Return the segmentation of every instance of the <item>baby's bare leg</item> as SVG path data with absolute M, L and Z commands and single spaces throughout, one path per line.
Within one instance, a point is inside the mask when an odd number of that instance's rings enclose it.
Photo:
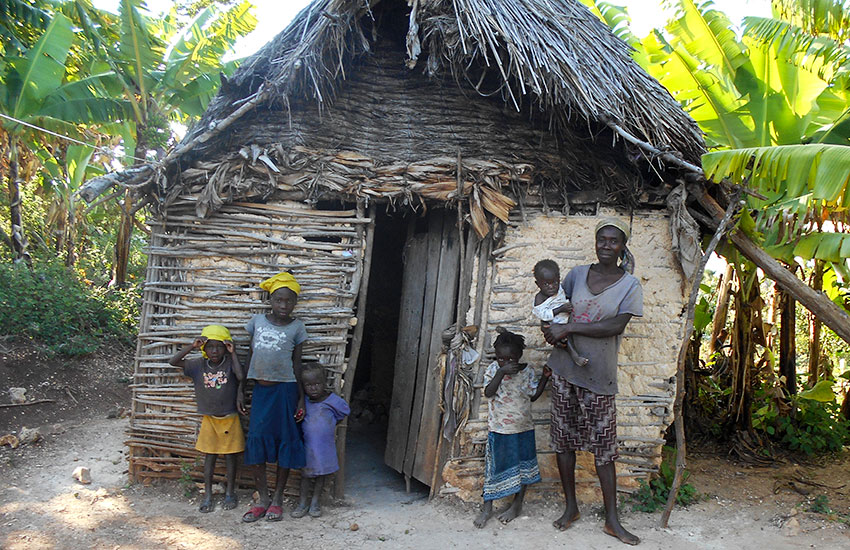
M 567 342 L 567 349 L 570 355 L 572 360 L 577 366 L 582 367 L 586 366 L 589 361 L 587 358 L 580 356 L 573 346 L 572 339 L 571 337 L 568 337 Z

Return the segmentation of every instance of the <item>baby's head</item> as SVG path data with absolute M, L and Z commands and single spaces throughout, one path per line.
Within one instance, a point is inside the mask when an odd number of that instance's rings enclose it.
M 312 400 L 321 399 L 327 393 L 326 386 L 326 375 L 324 367 L 318 363 L 304 363 L 302 370 L 301 379 L 305 394 Z
M 496 359 L 500 366 L 513 362 L 518 363 L 523 353 L 525 346 L 525 341 L 523 336 L 503 329 L 501 329 L 494 343 L 494 348 Z
M 560 276 L 558 264 L 554 261 L 550 259 L 545 259 L 536 263 L 533 270 L 536 284 L 543 295 L 550 297 L 557 294 L 560 283 Z

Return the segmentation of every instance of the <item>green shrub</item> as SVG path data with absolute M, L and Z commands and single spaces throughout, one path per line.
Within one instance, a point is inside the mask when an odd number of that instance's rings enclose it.
M 772 441 L 792 451 L 800 451 L 809 456 L 820 453 L 840 450 L 850 442 L 850 423 L 840 414 L 840 406 L 831 390 L 831 382 L 823 380 L 816 387 L 782 400 L 776 399 L 769 390 L 764 388 L 756 392 L 756 399 L 752 421 L 754 428 L 763 432 Z
M 136 288 L 118 290 L 93 287 L 80 280 L 75 273 L 60 265 L 40 266 L 31 271 L 24 265 L 0 264 L 0 334 L 29 337 L 45 343 L 50 350 L 65 355 L 79 355 L 92 352 L 106 341 L 117 341 L 127 344 L 132 342 L 138 316 L 139 292 Z
M 639 480 L 639 489 L 630 496 L 631 505 L 633 510 L 651 513 L 663 508 L 666 504 L 675 474 L 675 449 L 664 447 L 665 457 L 660 466 L 659 475 L 648 482 L 644 479 Z M 676 505 L 687 506 L 698 501 L 700 497 L 693 485 L 687 482 L 690 472 L 684 471 L 681 483 L 676 498 Z

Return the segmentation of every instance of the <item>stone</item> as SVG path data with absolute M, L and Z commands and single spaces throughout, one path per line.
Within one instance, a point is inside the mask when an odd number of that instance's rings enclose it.
M 42 438 L 42 434 L 38 428 L 29 428 L 23 427 L 20 432 L 19 440 L 21 444 L 31 444 L 40 441 Z
M 89 484 L 92 482 L 90 470 L 88 467 L 80 466 L 73 471 L 72 476 L 75 480 L 82 484 Z
M 27 402 L 26 392 L 25 388 L 16 387 L 12 387 L 8 389 L 11 401 L 14 404 L 21 404 Z

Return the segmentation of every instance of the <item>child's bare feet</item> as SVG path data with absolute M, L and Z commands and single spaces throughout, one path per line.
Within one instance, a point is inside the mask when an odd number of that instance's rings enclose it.
M 295 509 L 291 511 L 290 516 L 293 518 L 303 518 L 309 512 L 309 507 L 305 504 L 299 504 Z
M 223 509 L 228 510 L 235 509 L 238 504 L 238 497 L 234 494 L 226 495 L 223 504 Z
M 568 509 L 565 510 L 562 516 L 557 519 L 553 522 L 553 526 L 557 529 L 561 531 L 565 531 L 576 521 L 580 518 L 580 514 L 578 510 Z
M 199 507 L 199 512 L 204 513 L 209 513 L 213 511 L 215 507 L 214 503 L 209 496 L 201 504 Z
M 501 513 L 498 515 L 498 519 L 502 524 L 506 524 L 515 519 L 520 515 L 522 507 L 521 504 L 518 506 L 514 503 L 507 508 Z
M 493 516 L 492 501 L 486 501 L 482 507 L 480 515 L 475 519 L 473 523 L 475 527 L 479 528 L 483 528 L 491 517 Z
M 618 522 L 614 526 L 610 525 L 606 522 L 603 531 L 607 534 L 617 538 L 622 542 L 629 545 L 636 545 L 640 543 L 640 538 L 629 532 Z
M 317 518 L 322 516 L 322 512 L 320 503 L 316 502 L 312 502 L 309 511 L 309 515 L 313 518 Z

